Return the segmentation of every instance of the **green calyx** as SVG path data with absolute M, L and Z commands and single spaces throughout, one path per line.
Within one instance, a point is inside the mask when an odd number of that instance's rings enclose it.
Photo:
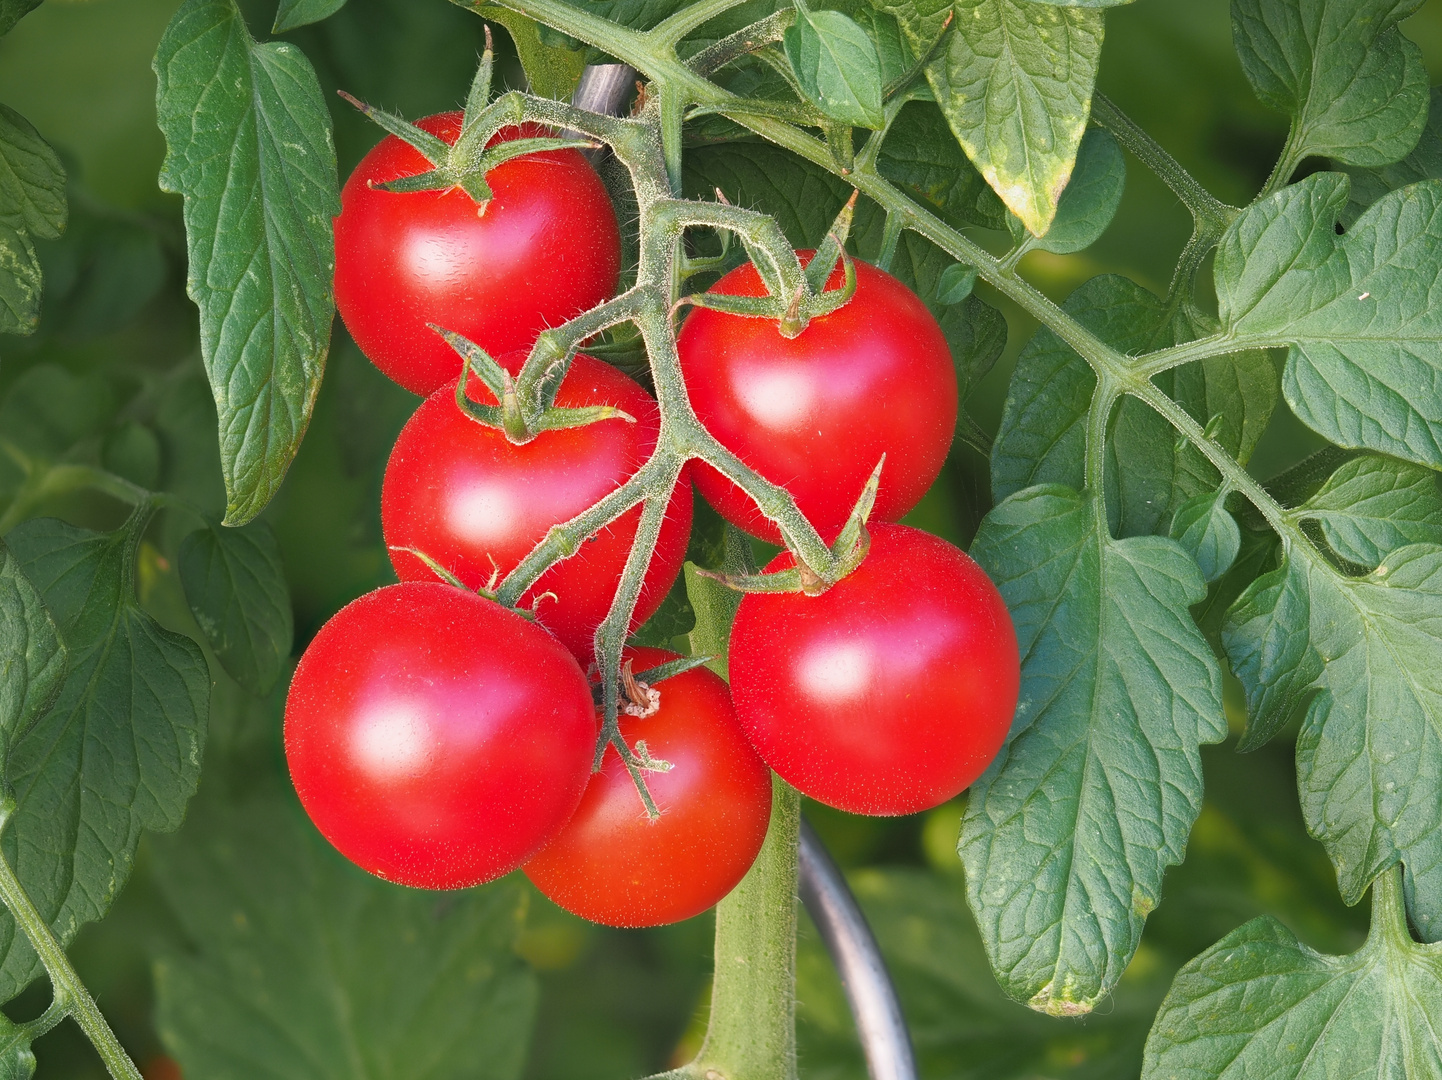
M 523 395 L 518 389 L 516 378 L 496 362 L 485 350 L 460 334 L 430 324 L 466 362 L 455 392 L 456 406 L 477 423 L 502 431 L 511 443 L 522 446 L 544 431 L 578 427 L 613 418 L 635 423 L 635 418 L 614 406 L 558 407 L 551 404 L 559 385 L 559 379 L 549 380 L 553 385 L 542 386 L 539 407 L 528 407 L 527 403 L 534 395 Z M 494 396 L 499 405 L 488 405 L 474 401 L 466 392 L 471 374 L 478 377 Z M 563 374 L 564 365 L 552 365 Z
M 873 508 L 885 459 L 883 454 L 870 476 L 840 533 L 830 547 L 833 563 L 826 575 L 810 567 L 793 549 L 794 566 L 783 570 L 767 573 L 732 575 L 703 570 L 697 572 L 718 581 L 734 590 L 747 593 L 801 593 L 811 596 L 819 595 L 860 567 L 869 551 L 870 537 L 866 524 Z
M 743 233 L 741 239 L 767 289 L 767 295 L 760 297 L 738 296 L 708 292 L 683 298 L 682 303 L 742 317 L 775 320 L 783 337 L 793 339 L 801 334 L 812 319 L 832 313 L 851 301 L 856 289 L 857 279 L 854 261 L 844 248 L 854 216 L 858 192 L 854 192 L 833 223 L 825 239 L 806 266 L 800 284 L 788 290 L 778 269 L 764 251 L 754 248 Z M 825 287 L 839 263 L 844 274 L 840 288 L 829 289 Z
M 534 599 L 531 608 L 513 607 L 502 602 L 496 592 L 496 586 L 501 575 L 496 568 L 486 586 L 470 588 L 454 574 L 426 552 L 416 548 L 398 545 L 391 545 L 388 550 L 408 554 L 418 559 L 442 582 L 500 604 L 508 610 L 532 622 L 536 621 L 534 608 L 543 597 L 554 595 L 547 593 Z
M 478 215 L 483 215 L 494 194 L 485 177 L 492 170 L 505 162 L 533 153 L 566 149 L 592 149 L 600 145 L 588 139 L 545 137 L 519 138 L 490 147 L 486 146 L 502 127 L 518 125 L 522 119 L 505 97 L 494 105 L 489 104 L 493 67 L 492 37 L 489 27 L 485 27 L 486 47 L 468 96 L 459 136 L 453 145 L 398 116 L 372 106 L 341 90 L 337 93 L 374 122 L 418 151 L 434 167 L 421 173 L 370 185 L 375 189 L 394 193 L 463 190 L 478 204 Z

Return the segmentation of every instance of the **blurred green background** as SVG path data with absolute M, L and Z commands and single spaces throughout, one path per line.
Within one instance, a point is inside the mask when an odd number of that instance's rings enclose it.
M 199 362 L 195 312 L 184 295 L 184 248 L 179 201 L 155 186 L 164 145 L 154 123 L 153 50 L 179 0 L 49 0 L 0 41 L 0 100 L 24 114 L 63 155 L 71 177 L 71 225 L 64 238 L 42 246 L 47 292 L 41 330 L 32 338 L 0 338 L 0 424 L 28 422 L 53 387 L 92 401 L 110 468 L 216 508 L 222 505 L 211 405 Z M 1243 758 L 1226 746 L 1205 751 L 1209 801 L 1193 833 L 1187 864 L 1171 872 L 1141 949 L 1113 999 L 1083 1021 L 1047 1020 L 1005 1000 L 994 986 L 966 911 L 954 847 L 960 808 L 953 804 L 916 818 L 871 821 L 812 807 L 810 817 L 853 880 L 893 966 L 926 1078 L 1135 1076 L 1150 1017 L 1179 964 L 1255 913 L 1273 912 L 1317 948 L 1344 952 L 1361 942 L 1366 912 L 1341 907 L 1322 850 L 1305 835 L 1296 803 L 1290 747 L 1283 741 Z M 703 1026 L 710 943 L 709 918 L 651 932 L 608 932 L 570 918 L 533 895 L 516 948 L 541 977 L 542 996 L 526 1077 L 608 1079 L 639 1075 L 690 1055 Z M 1245 204 L 1264 182 L 1285 135 L 1284 119 L 1255 102 L 1232 51 L 1227 0 L 1142 0 L 1109 12 L 1100 86 L 1223 200 Z M 311 432 L 279 497 L 264 515 L 280 536 L 296 611 L 299 647 L 342 603 L 388 579 L 378 515 L 380 477 L 390 443 L 417 401 L 372 370 L 338 329 Z M 287 36 L 306 50 L 328 93 L 339 87 L 410 117 L 459 106 L 482 44 L 480 20 L 439 0 L 352 0 L 337 17 Z M 141 865 L 108 920 L 84 931 L 71 952 L 123 1039 L 140 1061 L 162 1052 L 152 1019 L 151 954 L 178 934 L 142 849 Z M 1022 272 L 1057 300 L 1095 273 L 1118 272 L 1163 291 L 1191 222 L 1160 182 L 1131 161 L 1122 211 L 1100 242 L 1080 256 L 1029 255 Z M 279 701 L 253 702 L 220 683 L 202 799 L 284 774 L 278 746 Z M 864 1077 L 839 985 L 809 928 L 800 948 L 802 1072 L 809 1077 Z M 986 483 L 979 460 L 956 459 L 912 521 L 964 544 L 975 525 L 964 493 Z M 171 560 L 176 538 L 163 523 L 145 551 L 144 597 L 159 618 L 183 625 Z M 995 431 L 1014 357 L 1035 326 L 1008 306 L 1009 349 L 969 405 L 980 426 Z M 38 1045 L 41 1078 L 104 1076 L 99 1063 L 74 1030 L 66 1025 Z M 1251 465 L 1264 478 L 1298 459 L 1317 443 L 1281 409 Z M 376 131 L 331 95 L 342 177 L 376 138 Z M 1442 68 L 1442 0 L 1430 0 L 1404 28 L 1422 47 L 1435 81 Z M 121 506 L 78 495 L 33 508 L 97 527 L 119 522 Z M 272 21 L 274 1 L 242 4 L 259 38 Z M 48 993 L 36 986 L 10 1010 L 22 1019 L 43 1009 Z M 501 71 L 514 85 L 521 76 L 512 56 L 502 56 Z

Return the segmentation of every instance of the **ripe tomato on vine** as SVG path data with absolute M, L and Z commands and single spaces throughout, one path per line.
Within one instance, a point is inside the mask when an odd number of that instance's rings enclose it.
M 931 808 L 959 794 L 983 772 L 1003 744 L 1015 709 L 1020 678 L 1017 640 L 1005 604 L 986 574 L 965 554 L 938 537 L 905 526 L 878 524 L 871 529 L 871 549 L 857 569 L 817 597 L 796 593 L 750 594 L 742 599 L 730 637 L 730 666 L 738 719 L 765 762 L 804 794 L 836 808 L 867 815 L 908 814 Z M 776 571 L 790 565 L 793 557 L 783 552 L 767 569 Z
M 856 288 L 851 300 L 831 313 L 816 317 L 794 338 L 783 337 L 777 321 L 700 308 L 688 315 L 677 340 L 682 367 L 696 414 L 719 441 L 765 478 L 786 487 L 823 537 L 829 540 L 840 530 L 871 471 L 885 453 L 886 464 L 872 515 L 880 521 L 896 521 L 915 505 L 937 477 L 949 451 L 958 413 L 956 373 L 946 340 L 932 313 L 910 289 L 886 272 L 856 260 Z M 693 470 L 698 490 L 727 520 L 761 538 L 779 544 L 780 533 L 741 489 L 704 462 Z M 765 296 L 765 284 L 749 262 L 725 275 L 710 291 L 716 294 L 751 297 Z M 834 269 L 826 288 L 841 289 L 843 270 Z
M 649 757 L 666 762 L 665 770 L 646 773 L 647 785 L 661 816 L 652 821 L 637 796 L 635 784 L 615 747 L 607 747 L 600 772 L 593 775 L 574 817 L 554 840 L 523 866 L 524 872 L 548 898 L 575 914 L 606 925 L 629 927 L 661 925 L 692 917 L 717 904 L 740 880 L 753 863 L 765 837 L 772 800 L 771 774 L 749 744 L 737 722 L 726 683 L 706 668 L 694 668 L 649 688 L 657 696 L 653 712 L 633 706 L 641 715 L 623 715 L 619 733 L 632 746 L 643 743 Z M 638 672 L 679 659 L 675 653 L 635 646 L 624 654 Z
M 539 432 L 529 443 L 513 444 L 501 431 L 477 423 L 457 407 L 453 384 L 442 388 L 419 407 L 398 438 L 386 470 L 382 498 L 383 531 L 396 572 L 402 580 L 435 581 L 435 572 L 411 551 L 422 552 L 473 589 L 514 568 L 553 527 L 574 517 L 627 480 L 648 458 L 656 445 L 659 423 L 657 405 L 634 380 L 602 362 L 580 353 L 575 357 L 556 397 L 557 407 L 613 406 L 627 414 L 578 427 Z M 641 508 L 635 507 L 580 544 L 579 551 L 549 568 L 523 597 L 542 624 L 555 633 L 584 664 L 592 659 L 594 634 L 612 602 L 639 523 Z M 685 473 L 672 494 L 631 622 L 633 630 L 655 612 L 682 568 L 692 521 L 692 492 Z M 493 405 L 496 399 L 478 379 L 470 379 L 467 392 L 476 401 Z M 515 353 L 499 358 L 502 366 L 518 372 L 525 354 Z
M 378 589 L 347 605 L 322 627 L 303 654 L 291 683 L 285 714 L 285 752 L 295 789 L 316 827 L 347 857 L 377 876 L 416 888 L 459 889 L 493 879 L 520 865 L 559 831 L 574 811 L 586 786 L 597 730 L 590 689 L 575 659 L 545 630 L 486 598 L 440 583 L 406 583 Z
M 495 196 L 481 207 L 463 190 L 399 192 L 380 190 L 372 185 L 422 173 L 431 167 L 417 150 L 389 134 L 362 159 L 341 191 L 341 213 L 335 222 L 335 297 L 343 321 L 362 352 L 394 381 L 423 396 L 458 377 L 461 359 L 427 324 L 435 324 L 461 334 L 493 353 L 528 347 L 539 333 L 609 298 L 617 285 L 621 255 L 619 228 L 607 190 L 593 168 L 576 149 L 537 152 L 501 163 L 485 176 Z M 451 144 L 460 136 L 462 114 L 450 112 L 424 118 L 415 125 Z M 501 129 L 491 144 L 548 134 L 535 124 Z

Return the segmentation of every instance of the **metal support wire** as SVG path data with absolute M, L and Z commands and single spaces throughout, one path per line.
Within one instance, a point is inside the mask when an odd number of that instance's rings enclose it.
M 872 1080 L 917 1080 L 913 1050 L 895 990 L 874 937 L 843 876 L 808 823 L 803 818 L 800 845 L 800 898 L 818 929 L 841 979 Z M 637 72 L 626 64 L 587 65 L 571 101 L 574 106 L 597 113 L 617 115 L 632 90 Z
M 870 1080 L 916 1080 L 917 1074 L 913 1051 L 898 998 L 875 939 L 843 876 L 808 822 L 802 818 L 800 852 L 800 897 L 821 935 L 842 983 L 867 1063 Z

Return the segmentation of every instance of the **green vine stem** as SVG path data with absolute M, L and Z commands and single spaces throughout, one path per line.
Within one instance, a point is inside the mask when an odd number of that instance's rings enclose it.
M 97 1051 L 111 1076 L 117 1080 L 142 1080 L 140 1072 L 121 1045 L 45 920 L 28 896 L 7 859 L 0 857 L 0 898 L 24 931 L 48 973 L 54 993 L 54 1003 L 36 1023 L 36 1031 L 47 1030 L 63 1015 L 72 1016 Z M 13 803 L 0 807 L 0 832 L 14 811 Z

